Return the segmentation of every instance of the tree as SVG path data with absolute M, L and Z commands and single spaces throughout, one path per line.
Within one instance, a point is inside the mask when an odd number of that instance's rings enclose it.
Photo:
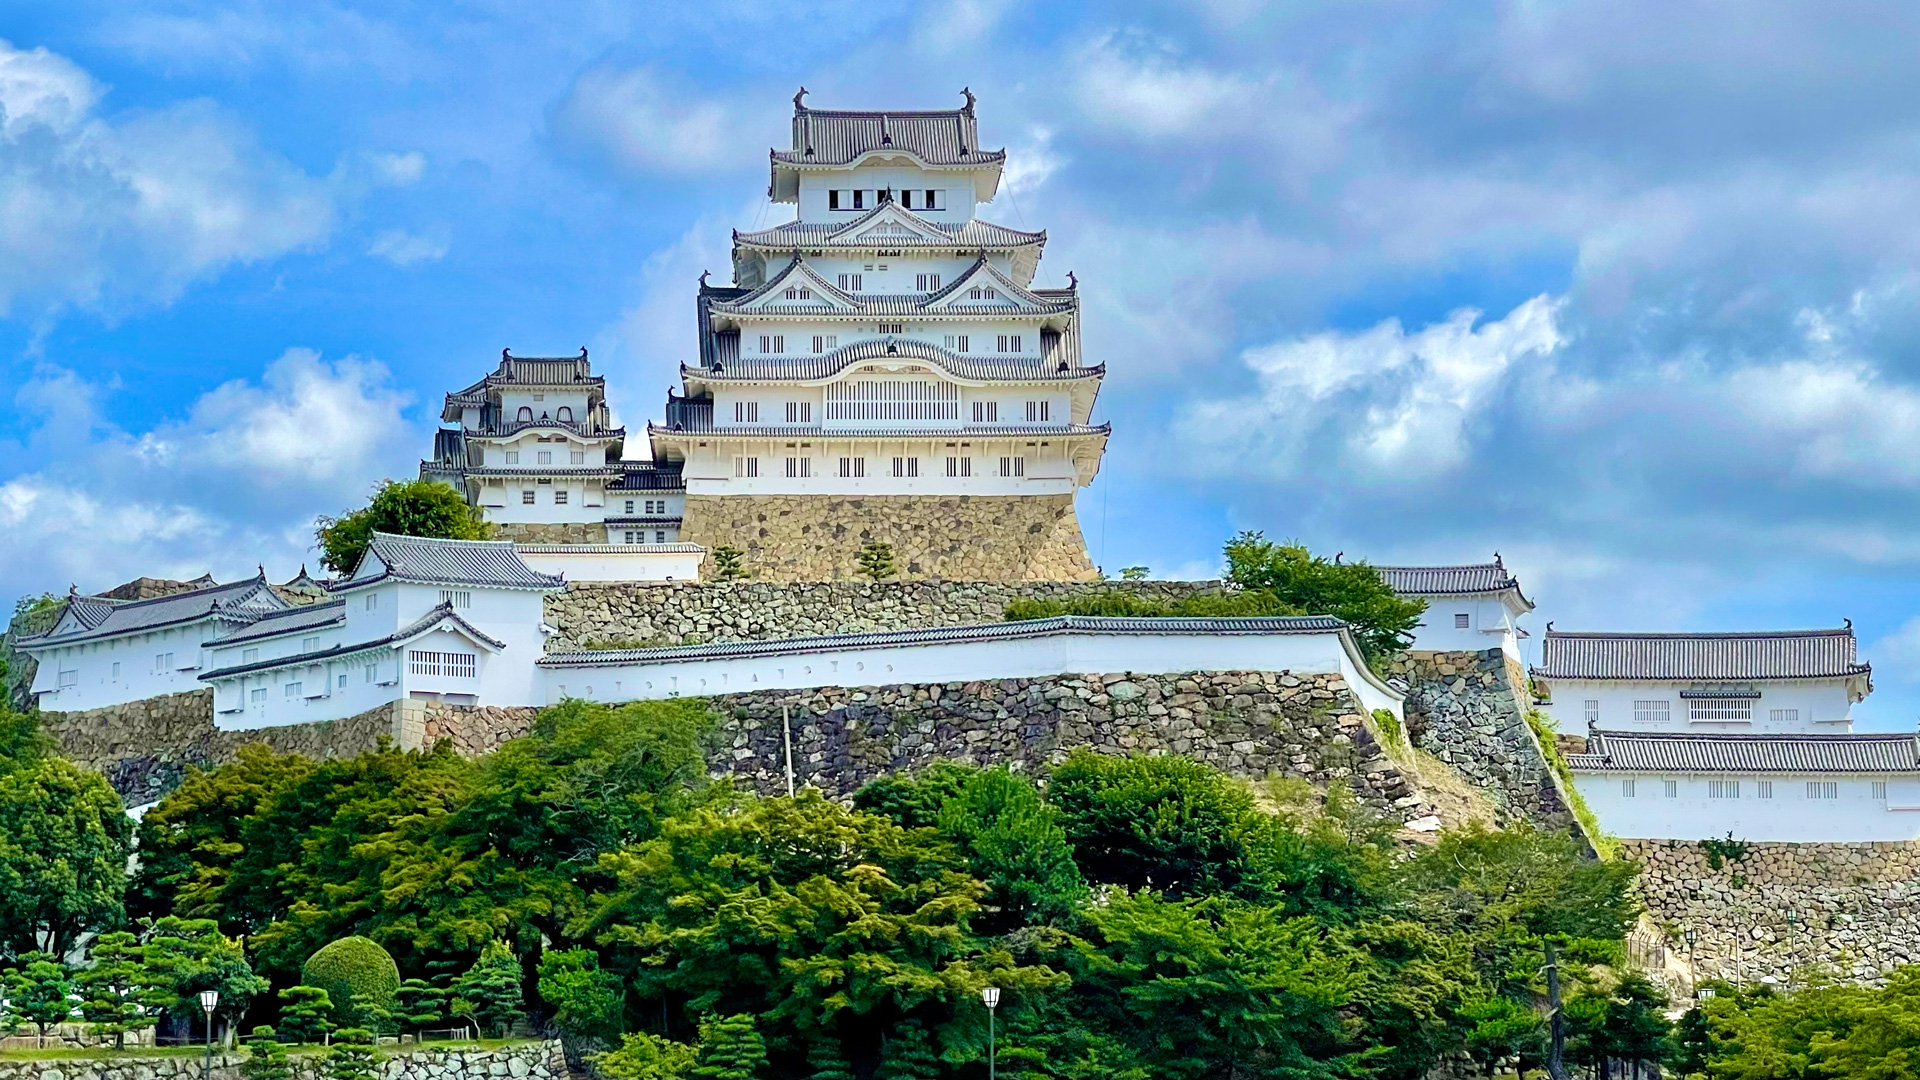
M 594 1072 L 611 1080 L 691 1080 L 698 1055 L 698 1047 L 645 1033 L 636 1032 L 623 1035 L 620 1048 L 590 1056 Z
M 157 922 L 144 949 L 144 962 L 156 993 L 149 1003 L 191 1023 L 204 1015 L 198 994 L 211 989 L 220 995 L 215 1018 L 234 1023 L 244 1016 L 254 997 L 268 992 L 269 982 L 255 973 L 238 943 L 224 936 L 212 920 L 188 920 L 170 916 Z
M 712 578 L 717 581 L 733 581 L 743 579 L 746 575 L 743 563 L 744 553 L 741 549 L 728 545 L 719 545 L 710 551 L 713 562 Z
M 1662 1064 L 1671 1056 L 1672 1024 L 1664 1017 L 1665 997 L 1644 975 L 1634 972 L 1626 974 L 1613 989 L 1600 999 L 1597 1014 L 1585 1033 L 1586 1060 L 1597 1069 L 1607 1060 Z M 1869 1075 L 1843 1071 L 1835 1075 Z
M 277 1039 L 274 1027 L 262 1025 L 254 1028 L 246 1044 L 246 1057 L 241 1066 L 241 1073 L 245 1080 L 293 1080 L 294 1073 L 285 1046 Z
M 871 540 L 862 545 L 858 555 L 858 565 L 859 573 L 873 581 L 878 582 L 896 576 L 897 572 L 892 545 L 883 541 Z
M 1091 883 L 1161 891 L 1173 899 L 1227 893 L 1239 887 L 1246 875 L 1244 833 L 1254 811 L 1251 794 L 1209 766 L 1181 757 L 1112 757 L 1080 748 L 1054 770 L 1049 778 L 1049 799 L 1056 807 L 1082 874 Z
M 428 1029 L 446 1019 L 446 1009 L 449 995 L 447 990 L 422 979 L 412 978 L 402 981 L 395 995 L 394 1018 L 403 1030 L 420 1031 Z
M 569 1034 L 608 1042 L 620 1036 L 625 993 L 616 974 L 600 968 L 597 956 L 590 950 L 577 948 L 563 951 L 550 951 L 543 955 L 538 966 L 538 994 L 555 1010 L 554 1021 Z
M 155 1018 L 142 1003 L 152 997 L 153 989 L 144 961 L 145 951 L 130 932 L 116 931 L 101 935 L 91 945 L 92 966 L 80 972 L 76 980 L 83 998 L 81 1010 L 95 1035 L 114 1035 L 116 1050 L 124 1050 L 126 1033 L 154 1026 Z
M 1124 581 L 1139 581 L 1146 580 L 1150 573 L 1150 567 L 1142 565 L 1123 567 L 1120 571 L 1120 579 Z
M 1530 1006 L 1505 997 L 1496 996 L 1469 1003 L 1463 1008 L 1463 1015 L 1472 1025 L 1466 1039 L 1466 1051 L 1484 1070 L 1488 1079 L 1495 1076 L 1497 1067 L 1503 1062 L 1512 1062 L 1521 1073 L 1540 1066 L 1546 1055 L 1546 1030 L 1543 1018 Z
M 335 1022 L 344 1027 L 374 1027 L 391 1012 L 394 996 L 400 984 L 398 968 L 390 954 L 376 942 L 362 936 L 348 936 L 332 942 L 313 953 L 302 967 L 302 984 L 326 989 L 336 1011 Z
M 20 968 L 8 973 L 6 983 L 12 1011 L 20 1018 L 34 1024 L 37 1029 L 39 1046 L 45 1048 L 47 1030 L 69 1019 L 74 1009 L 71 973 L 64 963 L 45 953 L 30 953 L 21 958 L 24 962 Z
M 958 794 L 981 770 L 975 766 L 940 758 L 915 774 L 895 773 L 880 775 L 856 791 L 853 802 L 857 809 L 888 818 L 905 829 L 937 827 L 941 809 L 949 799 Z
M 400 481 L 384 480 L 375 488 L 367 507 L 335 517 L 322 516 L 316 523 L 316 536 L 322 553 L 321 563 L 336 574 L 347 575 L 354 571 L 376 532 L 423 537 L 474 540 L 485 539 L 489 532 L 482 510 L 469 504 L 461 493 L 447 484 L 425 480 Z
M 755 1080 L 768 1061 L 765 1040 L 755 1027 L 754 1018 L 746 1013 L 711 1018 L 701 1023 L 700 1030 L 701 1039 L 696 1064 L 691 1074 L 699 1080 Z
M 1373 568 L 1362 562 L 1347 563 L 1314 556 L 1305 546 L 1292 542 L 1277 545 L 1258 532 L 1241 532 L 1225 545 L 1229 580 L 1244 589 L 1262 591 L 1306 613 L 1335 616 L 1348 623 L 1356 643 L 1370 663 L 1406 648 L 1426 606 L 1423 600 L 1401 598 L 1391 591 Z
M 1087 890 L 1055 808 L 1044 802 L 1031 780 L 1002 767 L 977 772 L 938 810 L 937 821 L 940 832 L 955 843 L 967 860 L 971 874 L 987 885 L 977 930 L 989 934 L 1005 933 L 1024 925 L 1064 922 Z
M 100 774 L 84 769 L 60 757 L 43 754 L 0 773 L 0 951 L 16 956 L 37 951 L 65 957 L 85 933 L 114 928 L 122 922 L 128 848 L 132 827 L 116 793 Z
M 280 991 L 278 995 L 282 1003 L 280 1032 L 292 1043 L 308 1044 L 318 1042 L 333 1030 L 334 1006 L 325 989 L 309 986 L 295 986 Z
M 378 1080 L 379 1072 L 373 1049 L 374 1032 L 364 1028 L 350 1027 L 336 1031 L 323 1063 L 324 1075 L 331 1080 Z
M 490 940 L 484 948 L 478 961 L 456 980 L 452 988 L 452 1011 L 457 1015 L 469 1017 L 483 1030 L 494 1030 L 502 1038 L 525 1011 L 520 982 L 520 966 L 512 951 L 504 942 Z

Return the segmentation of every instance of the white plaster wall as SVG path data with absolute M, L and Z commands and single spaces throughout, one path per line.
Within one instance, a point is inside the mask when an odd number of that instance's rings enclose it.
M 1365 709 L 1385 708 L 1401 716 L 1401 699 L 1363 677 L 1335 634 L 1250 635 L 1125 635 L 1078 633 L 1026 639 L 939 643 L 891 648 L 845 646 L 812 653 L 650 663 L 609 663 L 590 666 L 542 668 L 548 703 L 571 697 L 616 701 L 794 688 L 948 682 L 1047 676 L 1083 672 L 1134 672 L 1159 675 L 1193 671 L 1252 670 L 1342 674 Z
M 78 711 L 199 689 L 198 674 L 207 660 L 203 643 L 217 632 L 213 618 L 206 618 L 178 626 L 124 635 L 110 639 L 33 651 L 40 661 L 32 688 L 42 709 L 54 711 Z M 75 670 L 78 683 L 63 690 L 57 687 L 61 670 Z M 156 656 L 173 653 L 172 666 L 158 668 Z
M 553 419 L 562 405 L 573 409 L 574 423 L 586 419 L 589 396 L 585 390 L 529 390 L 503 389 L 500 393 L 503 420 L 510 422 L 517 419 L 520 407 L 530 408 L 535 419 L 544 415 Z
M 712 439 L 689 448 L 684 474 L 689 494 L 724 494 L 1019 495 L 1072 494 L 1078 480 L 1062 442 L 1005 438 L 953 438 L 953 448 L 941 436 L 914 440 L 832 438 L 817 433 L 806 438 L 796 437 L 792 449 L 777 441 Z M 997 475 L 1001 455 L 1027 457 L 1026 476 L 1004 478 Z M 865 456 L 867 476 L 860 478 L 838 477 L 840 456 Z M 919 477 L 892 477 L 893 456 L 919 456 Z M 760 460 L 758 478 L 734 477 L 734 456 L 757 456 Z M 803 479 L 785 476 L 787 456 L 807 456 L 811 461 L 812 475 Z M 948 455 L 972 458 L 972 476 L 952 478 L 945 476 Z
M 1552 703 L 1541 707 L 1564 733 L 1581 734 L 1587 730 L 1584 701 L 1599 701 L 1599 730 L 1782 733 L 1845 733 L 1850 730 L 1850 705 L 1845 680 L 1781 680 L 1748 684 L 1762 696 L 1753 703 L 1753 722 L 1691 722 L 1687 699 L 1680 698 L 1680 692 L 1693 684 L 1668 682 L 1627 683 L 1556 679 L 1550 681 Z M 1667 699 L 1672 723 L 1661 725 L 1634 722 L 1634 701 Z M 1769 714 L 1775 709 L 1799 709 L 1799 722 L 1772 721 Z
M 684 511 L 684 494 L 679 492 L 642 492 L 630 494 L 617 492 L 609 494 L 606 509 L 606 516 L 628 516 L 681 517 Z
M 508 438 L 475 440 L 483 449 L 483 466 L 491 468 L 555 468 L 601 466 L 606 464 L 609 439 L 584 440 L 570 433 L 556 434 L 554 429 L 532 428 Z M 549 461 L 541 462 L 538 457 L 543 451 L 551 456 Z M 582 456 L 580 462 L 572 461 L 575 454 Z M 509 460 L 508 454 L 518 455 L 515 460 Z
M 400 698 L 397 652 L 388 648 L 377 652 L 291 668 L 253 673 L 214 682 L 214 725 L 221 730 L 245 730 L 342 719 Z M 287 685 L 298 681 L 301 691 L 294 697 L 287 696 Z M 265 690 L 260 700 L 253 699 L 255 690 Z
M 972 218 L 977 204 L 974 182 L 965 174 L 934 172 L 910 166 L 865 166 L 852 169 L 800 173 L 798 211 L 800 220 L 810 222 L 844 223 L 857 219 L 872 207 L 859 210 L 829 210 L 827 191 L 831 189 L 934 188 L 944 191 L 943 210 L 923 212 L 917 209 L 913 212 L 934 221 L 964 222 Z
M 522 545 L 516 548 L 527 565 L 540 572 L 564 574 L 568 581 L 698 581 L 698 571 L 706 549 L 695 545 L 610 545 Z
M 1518 660 L 1517 623 L 1513 612 L 1498 597 L 1467 594 L 1426 596 L 1427 608 L 1415 633 L 1411 649 L 1441 651 L 1478 651 L 1498 647 Z M 1457 629 L 1455 616 L 1463 613 L 1469 616 L 1467 629 Z
M 679 543 L 680 528 L 675 525 L 632 525 L 610 524 L 606 527 L 605 543 L 612 545 L 658 545 Z
M 581 478 L 550 477 L 552 484 L 539 484 L 540 477 L 483 478 L 479 503 L 489 521 L 501 523 L 537 523 L 600 522 L 606 515 L 605 485 L 610 481 L 605 477 Z M 535 491 L 535 503 L 523 503 L 521 492 L 528 489 Z M 555 502 L 555 491 L 566 491 L 568 500 L 563 504 Z
M 1732 836 L 1739 840 L 1793 842 L 1846 842 L 1920 840 L 1920 779 L 1900 777 L 1728 774 L 1633 774 L 1635 796 L 1625 797 L 1622 773 L 1576 772 L 1575 785 L 1606 833 L 1624 838 L 1694 840 Z M 1808 780 L 1831 780 L 1838 784 L 1838 799 L 1806 799 L 1805 786 Z M 1709 780 L 1739 779 L 1740 798 L 1709 798 Z M 1885 802 L 1871 798 L 1871 780 L 1887 780 L 1889 797 Z M 1773 798 L 1759 798 L 1756 785 L 1759 780 L 1772 780 Z M 1669 778 L 1678 782 L 1676 798 L 1665 797 L 1663 782 Z

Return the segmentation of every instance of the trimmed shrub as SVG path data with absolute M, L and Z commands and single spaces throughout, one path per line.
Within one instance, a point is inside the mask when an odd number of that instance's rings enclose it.
M 370 1027 L 384 1020 L 391 1012 L 400 981 L 397 965 L 389 953 L 376 942 L 362 936 L 351 936 L 331 942 L 314 953 L 302 968 L 302 984 L 326 990 L 334 1006 L 336 1023 L 342 1027 Z

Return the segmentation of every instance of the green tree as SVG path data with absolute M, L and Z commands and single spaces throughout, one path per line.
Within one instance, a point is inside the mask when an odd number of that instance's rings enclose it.
M 133 934 L 123 931 L 113 931 L 96 938 L 90 948 L 92 965 L 79 973 L 76 981 L 83 998 L 80 1010 L 96 1035 L 113 1035 L 116 1050 L 124 1050 L 126 1034 L 153 1026 L 156 1019 L 142 1004 L 152 996 L 153 988 L 144 961 L 145 952 Z
M 395 995 L 394 1017 L 403 1030 L 416 1032 L 429 1029 L 446 1020 L 446 1011 L 449 995 L 447 990 L 422 979 L 411 978 L 402 981 Z
M 491 941 L 484 948 L 478 961 L 454 982 L 451 1009 L 457 1015 L 471 1018 L 482 1031 L 492 1030 L 501 1038 L 525 1012 L 520 983 L 520 966 L 511 949 L 503 942 Z
M 966 859 L 971 873 L 988 886 L 976 928 L 986 934 L 1004 933 L 1024 925 L 1065 922 L 1086 890 L 1056 809 L 1043 801 L 1033 782 L 1002 767 L 977 772 L 937 812 L 938 831 L 954 842 Z
M 56 756 L 38 755 L 0 773 L 0 952 L 16 956 L 38 951 L 65 957 L 84 933 L 115 928 L 122 922 L 128 848 L 132 825 L 113 789 L 102 776 Z
M 713 562 L 712 578 L 717 581 L 733 581 L 742 579 L 747 575 L 743 563 L 744 553 L 741 549 L 728 545 L 719 545 L 710 551 Z
M 333 1021 L 334 1007 L 325 989 L 309 986 L 294 986 L 280 991 L 278 995 L 282 1003 L 280 1033 L 293 1043 L 309 1044 L 321 1041 L 334 1027 Z
M 883 774 L 864 785 L 855 793 L 853 802 L 857 809 L 888 818 L 904 828 L 932 828 L 938 825 L 941 809 L 949 799 L 958 794 L 981 770 L 971 765 L 940 758 L 914 774 L 902 773 Z
M 877 582 L 896 576 L 898 572 L 892 546 L 885 541 L 871 540 L 861 546 L 858 556 L 858 572 L 872 581 Z
M 255 973 L 238 943 L 222 934 L 213 920 L 188 920 L 170 916 L 157 921 L 143 951 L 144 964 L 155 993 L 148 1003 L 191 1023 L 205 1015 L 199 1001 L 200 992 L 212 989 L 221 995 L 215 1017 L 233 1023 L 245 1014 L 254 998 L 269 991 L 269 981 Z
M 1125 581 L 1139 581 L 1146 580 L 1150 573 L 1150 567 L 1142 565 L 1123 567 L 1120 571 L 1120 580 Z
M 1671 1055 L 1672 1024 L 1664 1016 L 1666 998 L 1643 974 L 1627 973 L 1599 1002 L 1597 1014 L 1585 1033 L 1585 1046 L 1588 1062 L 1597 1068 L 1606 1060 L 1619 1060 L 1656 1065 L 1664 1064 Z M 1867 1075 L 1848 1072 L 1835 1075 Z
M 323 1067 L 324 1075 L 331 1080 L 378 1080 L 379 1070 L 374 1053 L 374 1033 L 366 1028 L 350 1027 L 337 1030 L 325 1056 Z
M 699 1049 L 694 1045 L 674 1041 L 646 1033 L 636 1032 L 624 1035 L 619 1048 L 591 1056 L 591 1062 L 596 1073 L 611 1080 L 691 1080 Z
M 578 948 L 544 953 L 538 965 L 538 993 L 554 1010 L 554 1021 L 569 1034 L 611 1042 L 620 1035 L 624 1008 L 624 992 L 617 974 L 600 969 L 597 956 L 589 949 Z
M 1547 1031 L 1544 1018 L 1529 1005 L 1504 997 L 1495 996 L 1467 1003 L 1461 1011 L 1471 1025 L 1464 1048 L 1490 1079 L 1495 1076 L 1497 1067 L 1503 1063 L 1511 1063 L 1522 1073 L 1543 1063 L 1547 1052 Z
M 75 1003 L 71 1000 L 74 990 L 71 973 L 64 963 L 45 953 L 29 953 L 22 957 L 23 965 L 7 974 L 6 983 L 12 1013 L 36 1026 L 39 1046 L 45 1047 L 47 1030 L 71 1018 Z
M 1402 598 L 1392 592 L 1374 569 L 1363 562 L 1346 563 L 1315 556 L 1304 546 L 1293 542 L 1279 544 L 1266 540 L 1261 532 L 1242 532 L 1225 545 L 1229 580 L 1244 589 L 1261 591 L 1308 614 L 1331 615 L 1349 623 L 1356 643 L 1370 661 L 1375 661 L 1406 648 L 1426 606 L 1423 600 Z
M 394 996 L 400 985 L 399 971 L 393 957 L 377 943 L 365 937 L 348 936 L 329 943 L 313 953 L 302 967 L 301 984 L 325 988 L 336 1010 L 335 1023 L 343 1027 L 377 1027 L 377 1018 L 384 1019 L 392 1010 Z
M 1082 874 L 1090 883 L 1156 890 L 1176 899 L 1230 893 L 1242 886 L 1246 872 L 1245 832 L 1254 812 L 1251 793 L 1211 767 L 1182 757 L 1114 757 L 1079 748 L 1049 776 L 1048 799 L 1059 809 L 1062 823 Z
M 751 1016 L 746 1014 L 713 1017 L 701 1023 L 700 1030 L 701 1039 L 692 1075 L 700 1080 L 755 1080 L 767 1063 L 766 1045 Z
M 366 507 L 335 517 L 323 516 L 315 523 L 322 564 L 340 576 L 353 572 L 376 532 L 409 536 L 471 540 L 486 539 L 489 531 L 482 510 L 469 504 L 463 494 L 445 483 L 425 480 L 398 481 L 384 480 L 376 487 Z
M 285 1046 L 278 1040 L 274 1027 L 262 1025 L 254 1028 L 246 1043 L 246 1057 L 241 1066 L 241 1073 L 245 1080 L 292 1080 L 294 1073 Z

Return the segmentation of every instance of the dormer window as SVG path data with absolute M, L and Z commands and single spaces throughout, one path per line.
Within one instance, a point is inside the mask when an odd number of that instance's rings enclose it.
M 556 417 L 559 421 L 569 423 L 573 422 L 573 414 L 570 406 L 560 406 L 556 413 Z
M 784 295 L 785 299 L 790 300 L 808 300 L 812 299 L 812 294 L 810 288 L 804 287 L 790 286 L 785 290 Z
M 517 420 L 521 422 L 529 422 L 533 420 L 533 410 L 528 406 L 523 406 L 518 409 L 517 416 Z
M 991 287 L 976 287 L 969 290 L 969 299 L 982 300 L 996 300 L 1000 297 L 996 289 Z

